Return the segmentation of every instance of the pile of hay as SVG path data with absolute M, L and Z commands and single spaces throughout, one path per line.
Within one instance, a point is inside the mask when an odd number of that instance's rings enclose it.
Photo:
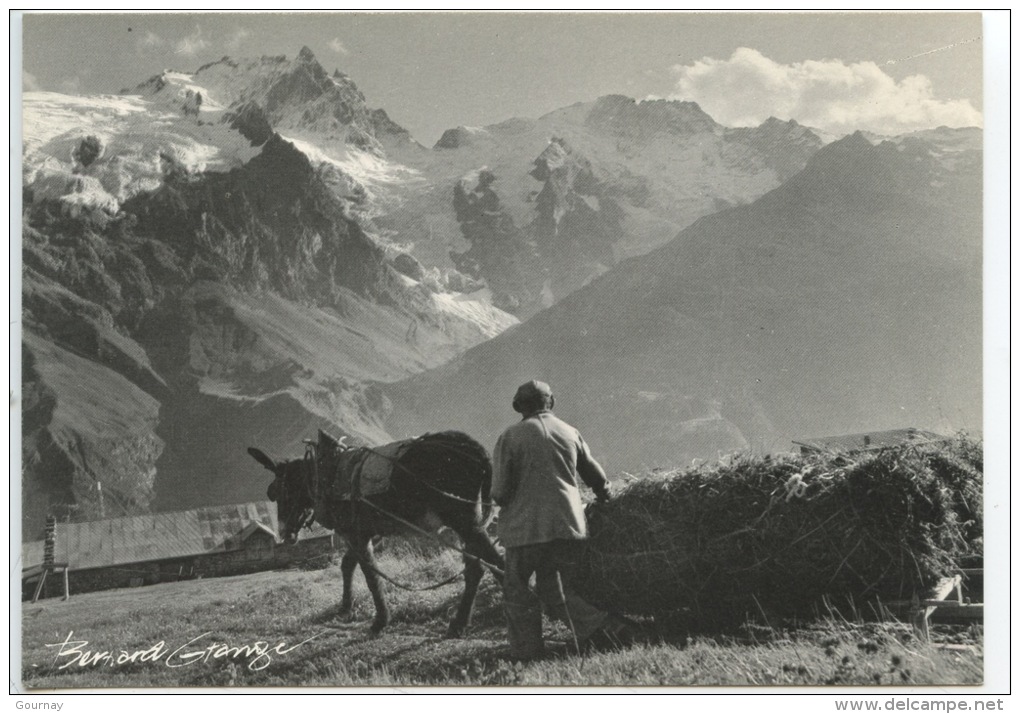
M 728 464 L 650 475 L 626 486 L 608 503 L 588 507 L 590 538 L 580 572 L 584 597 L 612 611 L 651 616 L 699 629 L 741 624 L 748 618 L 810 618 L 832 607 L 864 607 L 869 601 L 911 598 L 944 577 L 962 553 L 981 552 L 982 472 L 981 444 L 965 437 L 932 444 L 902 446 L 859 455 L 792 455 L 734 458 Z

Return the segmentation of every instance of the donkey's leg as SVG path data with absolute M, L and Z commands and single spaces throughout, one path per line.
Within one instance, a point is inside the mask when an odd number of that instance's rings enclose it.
M 358 563 L 358 557 L 353 543 L 349 540 L 347 549 L 342 558 L 340 567 L 342 576 L 342 582 L 343 588 L 339 614 L 343 616 L 349 615 L 352 611 L 353 607 L 352 588 L 352 583 L 354 571 Z
M 373 551 L 371 536 L 357 533 L 354 537 L 355 543 L 355 550 L 367 585 L 372 595 L 376 611 L 376 614 L 371 627 L 371 632 L 376 635 L 385 628 L 389 621 L 389 611 L 385 600 L 381 582 L 378 576 Z
M 503 584 L 503 574 L 506 569 L 506 565 L 504 557 L 498 552 L 488 535 L 483 532 L 481 532 L 482 540 L 481 548 L 483 555 L 483 560 L 496 566 L 502 572 L 496 572 L 490 571 L 501 587 Z
M 469 624 L 479 584 L 483 574 L 483 566 L 474 558 L 465 556 L 464 560 L 465 566 L 464 574 L 465 578 L 465 588 L 456 613 L 449 625 L 446 634 L 446 638 L 458 638 L 462 636 Z
M 480 581 L 484 573 L 483 560 L 503 569 L 503 559 L 494 548 L 486 535 L 480 528 L 470 527 L 461 533 L 465 554 L 465 589 L 457 611 L 447 630 L 446 637 L 452 638 L 461 637 L 469 624 Z
M 470 552 L 475 553 L 484 561 L 495 566 L 501 571 L 505 571 L 505 561 L 502 555 L 498 551 L 483 528 L 479 527 L 473 527 L 469 534 L 469 538 L 473 545 L 474 550 L 466 548 Z M 499 573 L 492 573 L 502 587 L 503 578 Z

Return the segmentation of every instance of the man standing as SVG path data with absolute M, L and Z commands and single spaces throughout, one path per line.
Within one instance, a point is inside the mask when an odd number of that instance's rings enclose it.
M 524 418 L 501 435 L 495 447 L 492 498 L 500 506 L 498 532 L 507 553 L 504 590 L 511 654 L 516 659 L 535 659 L 543 655 L 541 606 L 571 627 L 579 643 L 589 647 L 603 647 L 622 644 L 632 637 L 626 622 L 587 603 L 571 588 L 571 579 L 588 532 L 577 477 L 584 481 L 602 502 L 609 499 L 609 484 L 604 472 L 576 429 L 553 415 L 554 398 L 548 384 L 533 380 L 518 388 L 512 407 Z M 535 573 L 537 595 L 528 587 L 531 574 Z

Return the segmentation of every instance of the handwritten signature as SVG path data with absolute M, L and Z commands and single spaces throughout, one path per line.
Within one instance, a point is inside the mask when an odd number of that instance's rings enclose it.
M 59 647 L 53 663 L 64 660 L 58 669 L 62 670 L 75 665 L 82 668 L 106 665 L 112 667 L 138 662 L 162 663 L 169 668 L 182 667 L 220 659 L 247 660 L 247 668 L 253 671 L 263 670 L 271 664 L 273 656 L 285 655 L 324 634 L 320 633 L 292 645 L 282 642 L 273 645 L 269 642 L 260 640 L 249 644 L 237 645 L 221 642 L 199 643 L 213 633 L 206 631 L 173 650 L 163 639 L 147 648 L 130 651 L 122 649 L 110 650 L 87 649 L 89 640 L 73 640 L 74 632 L 70 631 L 63 642 L 44 645 L 49 648 Z

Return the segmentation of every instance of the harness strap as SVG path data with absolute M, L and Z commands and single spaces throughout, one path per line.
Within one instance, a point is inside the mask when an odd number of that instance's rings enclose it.
M 442 490 L 425 481 L 417 480 L 416 485 L 423 486 L 452 500 L 473 504 L 480 503 L 484 509 L 485 506 L 491 507 L 498 504 L 492 501 L 485 501 L 479 498 L 475 499 L 468 499 Z M 366 450 L 379 457 L 391 462 L 393 466 L 400 469 L 407 474 L 411 476 L 417 476 L 414 472 L 401 464 L 399 460 L 403 455 L 392 457 L 374 450 L 370 447 L 362 447 Z M 452 451 L 456 453 L 462 453 L 461 451 L 448 447 Z M 419 441 L 424 437 L 420 437 L 415 441 Z M 484 463 L 477 460 L 480 463 Z

